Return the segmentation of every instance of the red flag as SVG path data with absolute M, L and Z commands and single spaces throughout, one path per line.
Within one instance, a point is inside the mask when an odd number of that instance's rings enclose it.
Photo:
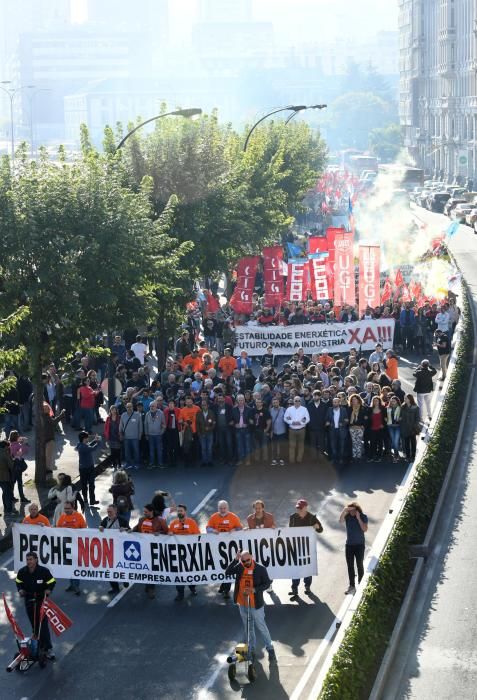
M 311 291 L 313 300 L 329 300 L 331 297 L 328 285 L 328 279 L 326 266 L 326 262 L 328 255 L 327 253 L 317 253 L 309 256 L 309 270 L 311 282 Z
M 16 621 L 8 605 L 4 594 L 2 594 L 6 615 L 10 623 L 14 633 L 17 639 L 24 639 L 23 633 L 20 627 Z
M 267 307 L 279 307 L 282 301 L 284 293 L 284 287 L 282 266 L 283 260 L 283 250 L 282 246 L 271 246 L 263 249 L 264 296 L 264 300 Z
M 340 306 L 347 303 L 354 306 L 356 299 L 354 269 L 353 246 L 353 233 L 344 231 L 336 234 L 334 239 L 335 257 L 334 280 L 334 304 Z
M 69 617 L 49 598 L 45 597 L 40 610 L 40 624 L 44 617 L 46 616 L 50 624 L 52 629 L 56 636 L 60 636 L 64 632 L 71 627 L 73 623 Z
M 397 287 L 401 287 L 403 283 L 403 277 L 402 273 L 400 269 L 398 269 L 395 278 L 395 286 Z
M 380 245 L 361 245 L 359 251 L 359 305 L 360 315 L 365 312 L 368 306 L 372 308 L 380 305 Z
M 252 297 L 255 281 L 256 272 L 259 260 L 259 256 L 250 256 L 241 259 L 238 264 L 237 277 L 237 283 L 229 304 L 236 313 L 249 314 L 253 311 L 253 301 Z
M 388 276 L 385 281 L 381 297 L 381 304 L 384 304 L 391 299 L 392 293 L 392 285 L 390 280 Z
M 320 236 L 311 236 L 308 240 L 308 253 L 311 254 L 317 253 L 328 252 L 328 241 L 326 237 Z
M 409 288 L 407 284 L 402 285 L 402 300 L 404 303 L 411 302 L 411 296 Z
M 308 287 L 308 261 L 304 259 L 289 260 L 288 265 L 288 275 L 287 288 L 289 301 L 300 302 L 305 300 Z
M 207 311 L 211 313 L 215 313 L 220 310 L 220 304 L 217 298 L 208 290 L 203 290 L 204 295 L 206 299 L 207 307 Z

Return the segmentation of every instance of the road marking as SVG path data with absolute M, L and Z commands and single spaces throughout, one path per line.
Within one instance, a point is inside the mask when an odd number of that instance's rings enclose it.
M 134 585 L 132 582 L 128 588 L 124 588 L 112 598 L 110 602 L 108 603 L 107 608 L 113 608 L 126 594 Z M 194 509 L 191 513 L 191 515 L 196 515 L 210 499 L 217 491 L 217 489 L 211 489 L 208 493 L 202 500 Z
M 217 491 L 217 489 L 211 489 L 209 492 L 202 500 L 194 509 L 191 513 L 191 515 L 196 515 L 212 497 Z
M 8 572 L 8 565 L 12 563 L 14 558 L 12 554 L 6 561 L 5 561 L 3 566 L 1 568 L 0 566 L 0 571 Z
M 213 686 L 218 677 L 222 670 L 227 659 L 227 655 L 223 654 L 216 654 L 214 659 L 217 663 L 217 667 L 209 676 L 200 690 L 195 696 L 196 700 L 206 700 L 209 696 L 208 690 Z
M 409 360 L 408 359 L 401 356 L 399 356 L 399 361 L 411 365 L 415 365 L 416 363 Z
M 406 379 L 402 378 L 401 377 L 400 381 L 411 388 L 413 391 L 414 384 Z
M 113 608 L 126 594 L 134 585 L 134 583 L 130 583 L 129 587 L 125 588 L 124 588 L 112 598 L 110 602 L 108 603 L 107 608 Z

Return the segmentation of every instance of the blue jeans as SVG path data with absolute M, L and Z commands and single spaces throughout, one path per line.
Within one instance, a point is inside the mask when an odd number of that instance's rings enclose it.
M 273 649 L 272 639 L 265 620 L 265 609 L 263 605 L 260 609 L 250 608 L 250 651 L 256 650 L 256 639 L 255 628 L 259 631 L 264 641 L 267 652 Z M 245 635 L 247 631 L 247 609 L 245 606 L 239 605 L 239 611 L 243 623 Z
M 90 433 L 92 429 L 94 417 L 94 409 L 86 408 L 80 408 L 80 421 L 83 420 L 84 424 L 84 430 Z
M 242 461 L 249 458 L 251 443 L 250 434 L 248 428 L 240 428 L 236 430 L 236 434 L 237 448 L 238 460 Z
M 203 464 L 211 463 L 213 458 L 212 456 L 213 444 L 213 433 L 209 432 L 201 435 L 199 437 L 201 449 L 201 455 Z
M 347 430 L 346 428 L 338 428 L 330 427 L 329 433 L 330 447 L 331 451 L 331 455 L 334 460 L 343 460 L 346 442 Z
M 400 446 L 400 425 L 388 425 L 387 427 L 391 442 L 391 446 L 394 451 L 399 452 Z
M 151 465 L 162 465 L 163 460 L 162 439 L 162 435 L 151 435 L 148 437 L 149 449 L 149 459 Z
M 124 439 L 124 446 L 125 458 L 126 466 L 134 466 L 138 467 L 140 464 L 140 458 L 139 439 Z

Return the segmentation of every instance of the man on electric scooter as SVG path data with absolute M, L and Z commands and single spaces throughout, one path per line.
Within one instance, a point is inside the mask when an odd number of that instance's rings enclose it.
M 247 634 L 247 621 L 248 607 L 250 612 L 250 637 L 248 641 L 250 646 L 249 651 L 254 659 L 256 643 L 255 627 L 259 630 L 264 640 L 270 662 L 276 662 L 276 656 L 269 630 L 265 621 L 265 615 L 263 593 L 270 587 L 271 583 L 266 568 L 253 560 L 250 552 L 245 550 L 237 553 L 236 558 L 230 563 L 225 572 L 227 576 L 235 575 L 234 602 L 238 605 L 245 632 Z
M 46 657 L 51 660 L 56 659 L 52 647 L 48 620 L 45 616 L 40 624 L 40 610 L 44 598 L 50 595 L 56 583 L 55 579 L 47 568 L 38 564 L 38 555 L 34 552 L 28 552 L 26 556 L 26 565 L 20 569 L 17 574 L 16 581 L 17 588 L 20 596 L 24 598 L 25 602 L 26 611 L 32 625 L 33 634 L 38 638 L 40 646 L 46 653 Z

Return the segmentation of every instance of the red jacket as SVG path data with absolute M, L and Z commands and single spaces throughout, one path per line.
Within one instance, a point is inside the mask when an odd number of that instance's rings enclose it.
M 104 438 L 109 441 L 110 437 L 110 428 L 112 420 L 110 416 L 108 416 L 105 423 L 104 432 Z M 119 432 L 119 427 L 120 419 L 118 414 L 116 421 L 118 425 L 118 430 Z
M 176 430 L 179 426 L 180 412 L 180 408 L 176 408 L 172 409 L 175 415 L 175 424 Z M 164 413 L 166 425 L 166 430 L 169 426 L 169 417 L 171 414 L 171 409 L 168 407 L 164 409 Z

